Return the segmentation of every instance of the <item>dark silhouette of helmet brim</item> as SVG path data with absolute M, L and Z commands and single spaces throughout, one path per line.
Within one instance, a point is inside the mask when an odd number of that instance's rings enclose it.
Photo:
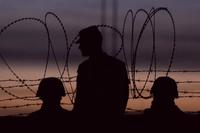
M 62 81 L 60 79 L 52 77 L 48 77 L 50 78 L 46 78 L 42 79 L 39 85 L 38 90 L 36 94 L 37 97 L 56 97 L 65 96 L 65 91 Z

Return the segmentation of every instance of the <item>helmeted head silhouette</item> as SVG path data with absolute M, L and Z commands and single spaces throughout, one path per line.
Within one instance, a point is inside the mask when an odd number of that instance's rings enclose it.
M 80 44 L 79 48 L 81 51 L 83 56 L 89 56 L 96 53 L 96 52 L 101 51 L 102 43 L 102 35 L 100 31 L 99 31 L 97 26 L 92 26 L 88 27 L 84 29 L 79 32 L 79 38 L 77 42 L 75 42 Z
M 50 98 L 59 97 L 65 96 L 65 90 L 63 85 L 61 81 L 62 80 L 57 79 L 59 78 L 50 77 L 48 78 L 46 78 L 42 79 L 39 85 L 38 90 L 36 94 L 37 97 L 43 98 L 50 97 Z
M 153 85 L 151 89 L 151 94 L 152 94 L 154 98 L 166 99 L 170 99 L 171 97 L 171 99 L 178 98 L 178 94 L 177 85 L 174 79 L 171 78 L 166 76 L 167 77 L 160 77 L 155 80 Z

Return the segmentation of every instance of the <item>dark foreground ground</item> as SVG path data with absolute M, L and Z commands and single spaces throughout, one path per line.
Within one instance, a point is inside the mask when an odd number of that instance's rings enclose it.
M 67 133 L 76 132 L 83 132 L 85 133 L 89 131 L 94 132 L 103 132 L 107 131 L 114 132 L 131 132 L 135 133 L 142 132 L 150 132 L 148 133 L 155 132 L 174 132 L 181 133 L 186 132 L 190 133 L 192 132 L 196 132 L 200 133 L 200 115 L 198 114 L 187 114 L 186 118 L 174 119 L 165 119 L 168 117 L 162 118 L 148 118 L 141 114 L 126 114 L 123 118 L 114 120 L 99 120 L 101 121 L 90 120 L 86 118 L 82 119 L 69 118 L 54 119 L 50 118 L 43 120 L 45 119 L 34 119 L 34 120 L 27 117 L 12 117 L 10 116 L 0 117 L 0 133 L 9 132 L 36 132 L 63 132 Z

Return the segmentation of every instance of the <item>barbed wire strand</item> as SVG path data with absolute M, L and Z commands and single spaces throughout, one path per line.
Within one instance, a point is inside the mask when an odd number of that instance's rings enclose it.
M 152 8 L 149 13 L 143 9 L 138 9 L 134 16 L 132 10 L 128 10 L 124 19 L 123 25 L 122 32 L 114 27 L 105 24 L 97 25 L 96 26 L 105 28 L 109 28 L 117 33 L 121 39 L 121 45 L 119 49 L 113 57 L 116 57 L 122 52 L 127 70 L 128 75 L 132 83 L 130 90 L 131 90 L 132 99 L 137 98 L 143 98 L 147 99 L 151 96 L 144 96 L 142 91 L 150 91 L 145 89 L 147 82 L 154 82 L 157 72 L 165 72 L 166 76 L 171 72 L 180 72 L 184 73 L 191 72 L 200 72 L 200 70 L 171 70 L 172 64 L 173 64 L 174 56 L 176 45 L 176 36 L 175 23 L 172 14 L 167 8 L 161 7 L 159 8 Z M 66 87 L 68 98 L 69 96 L 70 103 L 65 104 L 69 105 L 73 104 L 73 101 L 76 91 L 73 87 L 72 82 L 77 82 L 72 79 L 77 77 L 71 77 L 70 72 L 69 66 L 69 62 L 70 52 L 73 45 L 76 41 L 79 35 L 75 36 L 75 37 L 69 45 L 66 31 L 64 26 L 61 20 L 55 13 L 51 12 L 47 12 L 45 15 L 45 22 L 40 19 L 36 18 L 32 18 L 30 17 L 18 19 L 14 21 L 3 27 L 0 31 L 0 37 L 3 32 L 13 25 L 19 22 L 26 20 L 30 20 L 38 22 L 42 24 L 45 28 L 47 34 L 48 40 L 48 45 L 46 61 L 44 73 L 44 78 L 46 75 L 49 62 L 49 58 L 50 52 L 52 52 L 56 65 L 60 75 L 60 79 L 64 82 L 70 83 L 71 93 L 69 93 Z M 169 16 L 172 23 L 173 29 L 173 46 L 171 55 L 169 63 L 167 70 L 157 70 L 156 66 L 157 66 L 156 56 L 155 33 L 156 19 L 155 15 L 162 11 L 166 12 Z M 58 21 L 63 31 L 65 39 L 65 43 L 67 48 L 66 53 L 65 65 L 64 66 L 63 71 L 61 71 L 51 39 L 49 30 L 47 24 L 47 18 L 48 14 L 54 16 Z M 148 70 L 136 70 L 136 60 L 138 52 L 138 48 L 143 34 L 146 27 L 149 22 L 151 26 L 153 39 L 152 53 L 151 58 L 150 65 Z M 35 94 L 35 91 L 30 88 L 30 86 L 35 86 L 39 84 L 28 84 L 25 82 L 31 82 L 36 81 L 38 82 L 42 79 L 30 80 L 22 80 L 17 74 L 11 67 L 8 63 L 4 56 L 0 52 L 0 57 L 9 70 L 12 74 L 17 80 L 12 79 L 4 80 L 0 80 L 0 82 L 19 82 L 23 85 L 4 86 L 4 87 L 0 86 L 1 90 L 15 98 L 0 99 L 0 102 L 19 99 L 22 100 L 39 100 L 32 96 L 20 97 L 5 89 L 11 88 L 22 87 L 26 87 L 27 89 Z M 130 40 L 131 48 L 131 70 L 129 70 L 127 57 L 124 44 L 125 34 L 126 22 L 129 14 L 131 14 L 132 25 L 131 30 L 131 42 Z M 134 34 L 134 28 L 135 22 L 137 15 L 141 12 L 146 13 L 146 18 L 141 29 L 138 37 L 136 41 L 136 45 L 134 50 L 134 41 L 135 43 Z M 8 109 L 9 108 L 16 108 L 25 107 L 42 104 L 40 103 L 36 103 L 32 104 L 28 104 L 12 106 L 0 106 L 0 108 Z M 135 74 L 138 72 L 148 72 L 147 76 L 146 76 L 145 80 L 137 80 Z M 200 81 L 177 81 L 178 84 L 185 83 L 191 84 L 192 83 L 200 83 Z M 185 94 L 200 94 L 200 92 L 183 91 L 179 91 L 180 93 Z M 144 84 L 141 90 L 137 88 L 136 82 L 143 82 Z M 200 96 L 196 95 L 191 95 L 187 96 L 179 96 L 182 98 L 190 98 L 194 97 L 199 98 Z M 149 80 L 151 72 L 155 72 L 154 80 Z M 65 77 L 63 77 L 66 69 L 67 73 L 67 77 Z M 154 62 L 154 70 L 151 69 Z M 64 78 L 68 78 L 68 81 L 64 80 Z M 131 73 L 131 80 L 129 73 Z M 153 16 L 153 21 L 151 20 Z
M 49 52 L 50 40 L 49 32 L 48 28 L 44 22 L 40 19 L 36 18 L 26 17 L 28 18 L 24 18 L 18 19 L 14 21 L 3 27 L 0 31 L 0 36 L 1 36 L 3 32 L 7 30 L 8 28 L 17 23 L 22 21 L 29 20 L 38 22 L 44 26 L 47 34 L 48 40 L 48 49 L 46 63 L 45 67 L 44 76 L 45 78 L 46 73 L 46 69 L 48 65 Z M 32 90 L 29 86 L 28 87 L 22 79 L 21 81 L 21 79 L 14 71 L 10 66 L 4 56 L 0 53 L 0 57 L 4 63 L 16 79 L 18 79 L 21 83 L 26 85 L 27 89 L 34 93 L 35 95 L 36 93 L 36 92 Z M 25 98 L 24 100 L 26 100 Z
M 58 16 L 54 13 L 50 12 L 47 12 L 45 15 L 45 23 L 47 26 L 47 19 L 48 15 L 51 15 L 55 17 L 59 23 L 61 27 L 64 34 L 66 47 L 67 47 L 66 53 L 67 53 L 68 47 L 68 39 L 65 28 L 62 22 Z M 63 72 L 61 72 L 59 64 L 57 58 L 55 51 L 53 46 L 52 41 L 50 42 L 51 48 L 53 55 L 57 68 L 60 75 L 61 82 L 63 79 L 63 77 L 62 79 L 63 75 Z M 69 95 L 67 95 L 69 98 L 72 103 L 73 103 L 73 100 L 70 95 Z M 73 91 L 71 82 L 69 82 L 71 90 Z M 68 94 L 68 90 L 69 89 L 65 89 L 67 92 L 67 94 Z M 65 67 L 65 65 L 63 69 L 64 71 Z M 68 69 L 66 70 L 69 72 L 68 70 L 70 69 Z M 64 86 L 66 88 L 65 83 Z M 68 68 L 68 66 L 66 67 Z

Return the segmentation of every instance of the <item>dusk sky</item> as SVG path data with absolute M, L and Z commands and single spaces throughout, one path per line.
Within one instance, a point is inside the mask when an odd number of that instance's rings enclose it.
M 137 10 L 142 8 L 149 11 L 153 8 L 166 7 L 172 14 L 175 22 L 176 30 L 176 48 L 172 70 L 200 70 L 200 21 L 200 0 L 118 0 L 118 13 L 117 30 L 122 31 L 123 22 L 126 12 L 130 9 L 132 9 L 134 14 Z M 91 25 L 96 25 L 101 24 L 101 0 L 0 0 L 0 29 L 17 19 L 27 17 L 32 17 L 44 20 L 45 14 L 47 12 L 53 12 L 60 17 L 66 29 L 68 35 L 69 43 L 71 42 L 81 29 L 85 28 Z M 47 50 L 47 38 L 44 27 L 40 24 L 32 21 L 24 21 L 14 25 L 9 28 L 2 34 L 0 34 L 0 52 L 7 60 L 12 69 L 24 79 L 42 78 L 44 69 Z M 172 50 L 173 30 L 171 21 L 168 14 L 165 12 L 160 12 L 155 16 L 156 32 L 156 49 L 158 69 L 163 68 L 159 66 L 168 67 L 170 55 Z M 48 25 L 56 55 L 57 55 L 62 67 L 63 66 L 66 52 L 66 48 L 64 36 L 60 26 L 54 17 L 50 16 L 48 18 Z M 141 40 L 137 57 L 137 62 L 136 69 L 140 67 L 148 68 L 152 50 L 152 33 L 149 25 L 148 25 Z M 189 100 L 181 101 L 179 105 L 186 108 L 185 110 L 200 110 L 199 101 L 192 99 Z M 178 80 L 199 80 L 199 73 L 181 74 L 169 73 Z M 125 33 L 125 50 L 128 55 L 130 51 L 130 46 L 131 22 L 129 17 Z M 105 24 L 109 25 L 113 25 L 112 20 L 112 0 L 106 0 L 106 19 Z M 135 24 L 135 40 L 146 17 L 144 14 L 139 14 Z M 1 69 L 1 75 L 0 79 L 9 79 L 13 78 L 13 74 L 7 69 Z M 72 51 L 70 57 L 71 60 L 76 59 L 73 57 L 81 57 L 80 51 L 78 49 L 78 45 L 73 45 Z M 111 29 L 104 29 L 107 34 L 103 34 L 107 42 L 111 42 L 112 37 L 110 33 Z M 187 90 L 189 88 L 199 89 L 199 84 L 193 84 L 193 86 L 180 84 L 183 89 Z M 76 75 L 76 68 L 80 62 L 70 63 L 74 68 L 70 68 L 74 75 Z M 105 50 L 109 55 L 111 47 L 109 43 L 106 43 Z M 52 76 L 60 75 L 53 69 L 52 74 L 50 69 L 47 73 Z M 117 42 L 116 47 L 119 48 L 120 46 L 119 36 L 116 37 Z M 0 68 L 4 67 L 2 60 L 0 58 Z M 23 65 L 26 63 L 32 64 L 30 66 Z M 138 108 L 144 104 L 138 103 Z M 151 103 L 145 101 L 145 108 L 147 103 Z M 6 109 L 2 114 L 7 113 Z M 20 93 L 19 95 L 23 94 L 27 93 Z M 39 65 L 36 67 L 33 65 Z M 39 63 L 32 62 L 34 61 Z
M 0 0 L 0 28 L 13 21 L 14 20 L 24 17 L 35 17 L 44 20 L 45 13 L 49 11 L 56 13 L 61 19 L 67 31 L 70 42 L 81 29 L 94 24 L 101 24 L 101 0 L 50 0 Z M 175 63 L 176 61 L 179 67 L 184 65 L 189 66 L 200 67 L 199 58 L 198 60 L 200 48 L 199 41 L 200 43 L 200 27 L 199 29 L 200 19 L 199 13 L 200 11 L 200 2 L 196 0 L 125 0 L 118 1 L 118 28 L 121 32 L 124 17 L 129 8 L 135 12 L 142 7 L 148 11 L 153 7 L 167 7 L 173 15 L 175 21 L 177 34 L 177 43 L 175 58 Z M 8 58 L 15 58 L 21 55 L 22 57 L 30 59 L 40 58 L 40 56 L 44 57 L 47 49 L 47 40 L 44 28 L 39 24 L 34 22 L 26 21 L 27 22 L 22 22 L 15 25 L 10 28 L 0 36 L 0 48 L 2 53 Z M 158 55 L 165 57 L 169 57 L 169 52 L 172 45 L 172 25 L 167 13 L 160 13 L 156 16 L 157 22 L 156 21 L 157 33 L 157 41 Z M 48 21 L 52 36 L 53 43 L 54 43 L 57 55 L 63 56 L 65 52 L 65 46 L 62 32 L 58 24 L 54 18 L 50 16 Z M 151 33 L 149 29 L 143 39 L 141 49 L 145 54 L 147 49 L 150 53 L 149 46 L 151 49 Z M 106 15 L 106 24 L 112 25 L 112 0 L 107 0 Z M 144 15 L 139 15 L 137 25 L 139 23 L 143 23 Z M 75 53 L 79 55 L 76 50 L 77 48 L 75 45 Z M 130 20 L 128 26 L 127 29 L 130 28 Z M 127 35 L 131 32 L 127 30 Z M 137 29 L 140 29 L 139 25 Z

